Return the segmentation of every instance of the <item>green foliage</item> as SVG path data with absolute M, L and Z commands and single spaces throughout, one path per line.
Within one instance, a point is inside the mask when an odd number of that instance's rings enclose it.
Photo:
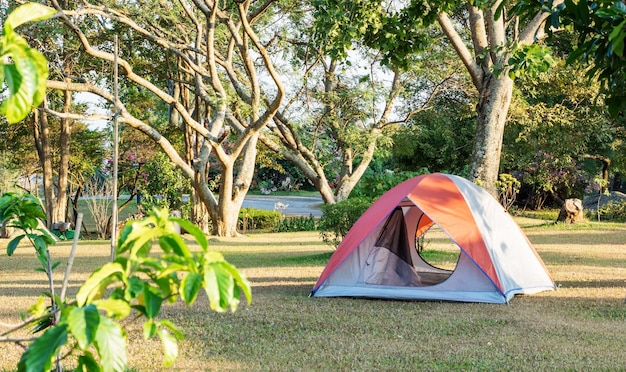
M 587 217 L 591 220 L 595 218 L 601 214 L 603 221 L 626 222 L 626 203 L 609 202 L 609 203 L 599 207 L 597 211 L 587 211 Z
M 251 208 L 242 208 L 239 213 L 238 227 L 240 231 L 257 230 L 275 231 L 279 223 L 281 216 L 280 212 L 274 211 L 262 210 Z
M 189 182 L 164 153 L 158 151 L 154 156 L 147 160 L 140 170 L 140 176 L 143 182 L 139 182 L 139 188 L 147 199 L 146 209 L 150 209 L 154 206 L 172 209 L 180 209 L 182 205 L 182 197 L 183 193 L 188 192 L 190 187 Z
M 319 221 L 320 236 L 326 244 L 337 247 L 353 225 L 372 203 L 372 199 L 368 197 L 352 197 L 348 199 L 334 204 L 326 204 L 322 206 L 323 214 Z
M 435 22 L 437 13 L 448 9 L 450 5 L 446 2 L 440 2 L 436 4 L 419 1 L 411 1 L 401 9 L 390 6 L 385 6 L 383 2 L 372 0 L 316 0 L 311 3 L 315 7 L 314 18 L 315 41 L 317 45 L 321 45 L 330 56 L 341 60 L 346 58 L 355 43 L 362 43 L 367 46 L 382 51 L 382 64 L 408 70 L 410 60 L 408 56 L 427 47 L 430 41 L 428 34 L 424 31 L 427 27 Z
M 7 244 L 7 255 L 12 256 L 20 242 L 25 238 L 29 240 L 36 251 L 37 257 L 45 272 L 49 267 L 47 252 L 47 246 L 55 244 L 55 240 L 46 230 L 39 227 L 39 221 L 46 218 L 39 200 L 35 197 L 29 194 L 5 193 L 0 199 L 0 223 L 7 227 L 17 228 L 25 233 L 16 236 Z
M 458 97 L 450 92 L 445 92 L 445 96 L 437 98 L 434 104 L 435 110 L 426 110 L 415 115 L 407 126 L 401 128 L 393 137 L 394 146 L 392 150 L 392 156 L 395 163 L 403 170 L 411 170 L 427 168 L 432 172 L 458 173 L 469 164 L 470 154 L 472 147 L 468 139 L 474 136 L 476 121 L 475 113 L 467 97 Z
M 539 73 L 545 73 L 552 67 L 555 65 L 556 61 L 552 56 L 549 48 L 545 45 L 533 44 L 531 45 L 525 45 L 514 51 L 508 62 L 509 68 L 509 76 L 513 79 L 523 74 L 529 74 L 530 77 L 536 78 Z
M 534 209 L 541 209 L 549 195 L 556 195 L 563 199 L 574 197 L 582 198 L 584 192 L 585 180 L 578 166 L 571 157 L 556 158 L 551 154 L 539 151 L 529 165 L 525 168 L 523 172 L 516 173 L 517 178 L 521 180 L 522 184 L 530 188 L 530 193 L 527 205 Z
M 355 197 L 370 199 L 370 201 L 379 197 L 387 191 L 402 182 L 416 176 L 429 173 L 428 168 L 423 168 L 415 172 L 402 171 L 398 172 L 388 170 L 384 170 L 379 172 L 370 172 L 363 177 L 362 178 L 354 189 L 351 195 Z
M 509 174 L 504 173 L 499 175 L 499 177 L 495 184 L 496 189 L 498 196 L 499 201 L 504 208 L 508 211 L 513 205 L 520 190 L 521 184 L 516 178 Z
M 168 320 L 158 318 L 163 304 L 172 304 L 179 298 L 188 305 L 193 305 L 201 289 L 206 293 L 212 310 L 223 312 L 230 310 L 235 311 L 242 296 L 251 302 L 251 288 L 246 278 L 219 253 L 209 250 L 206 236 L 194 225 L 182 219 L 169 217 L 168 209 L 154 210 L 144 219 L 127 223 L 121 233 L 116 249 L 116 259 L 93 272 L 78 291 L 75 302 L 65 304 L 55 297 L 60 313 L 59 320 L 29 345 L 18 363 L 18 371 L 41 371 L 50 369 L 62 346 L 69 347 L 72 353 L 78 355 L 79 368 L 100 371 L 123 371 L 126 367 L 126 334 L 120 322 L 129 316 L 134 309 L 144 319 L 144 339 L 158 336 L 163 345 L 165 366 L 171 366 L 178 354 L 177 340 L 183 338 L 179 330 Z M 40 258 L 53 241 L 41 230 L 42 236 L 32 233 L 37 226 L 37 219 L 44 217 L 38 200 L 30 195 L 5 194 L 0 200 L 0 222 L 9 222 L 11 226 L 24 230 L 25 234 L 18 236 L 9 243 L 7 253 L 11 255 L 23 237 L 30 238 Z M 201 252 L 192 252 L 174 228 L 175 222 L 191 233 Z M 44 308 L 42 300 L 30 310 L 35 314 L 41 314 Z M 160 254 L 151 252 L 154 245 L 160 247 Z M 97 351 L 97 359 L 93 356 L 92 351 Z M 50 275 L 50 263 L 46 271 Z
M 616 116 L 626 108 L 626 94 L 623 89 L 615 89 L 616 85 L 623 84 L 626 73 L 626 63 L 624 46 L 626 37 L 626 6 L 622 1 L 608 0 L 595 1 L 585 0 L 576 1 L 566 0 L 552 13 L 551 22 L 546 26 L 548 30 L 559 29 L 563 27 L 570 27 L 578 36 L 577 47 L 568 57 L 568 64 L 579 60 L 593 62 L 592 68 L 586 73 L 590 77 L 596 77 L 606 86 L 608 95 L 607 102 L 611 114 Z
M 277 230 L 279 232 L 289 232 L 312 231 L 316 231 L 318 228 L 318 222 L 312 214 L 308 216 L 285 217 L 280 220 Z
M 9 93 L 0 106 L 0 112 L 5 115 L 9 123 L 15 123 L 20 121 L 30 112 L 31 108 L 38 105 L 44 100 L 48 70 L 47 61 L 42 54 L 28 45 L 25 39 L 16 33 L 14 29 L 25 23 L 38 21 L 48 18 L 57 12 L 53 9 L 37 3 L 28 3 L 16 8 L 6 19 L 3 26 L 3 33 L 0 39 L 0 82 L 6 83 Z
M 504 136 L 501 169 L 504 173 L 510 173 L 523 183 L 519 199 L 529 199 L 528 207 L 540 207 L 548 194 L 554 193 L 562 199 L 573 197 L 581 198 L 586 182 L 600 172 L 600 162 L 584 160 L 587 158 L 609 158 L 614 171 L 623 167 L 621 157 L 625 134 L 620 123 L 610 118 L 603 103 L 598 84 L 588 84 L 583 66 L 566 66 L 563 60 L 558 62 L 550 71 L 535 78 L 523 76 L 518 79 Z M 568 40 L 569 35 L 563 33 L 563 45 L 559 45 L 557 50 L 566 52 L 570 46 Z

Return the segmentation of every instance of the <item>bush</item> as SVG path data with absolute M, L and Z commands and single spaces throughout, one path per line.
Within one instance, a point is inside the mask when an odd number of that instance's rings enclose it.
M 285 217 L 280 220 L 277 231 L 280 232 L 289 232 L 312 231 L 316 231 L 318 228 L 318 223 L 313 215 L 309 215 L 308 217 L 304 216 L 289 217 Z
M 352 191 L 351 196 L 356 197 L 361 197 L 373 199 L 379 197 L 392 188 L 404 181 L 420 175 L 429 173 L 425 167 L 416 172 L 408 172 L 404 171 L 396 172 L 390 170 L 386 170 L 381 172 L 374 172 L 367 174 L 363 177 Z
M 252 208 L 242 208 L 239 213 L 238 225 L 238 229 L 244 233 L 248 230 L 267 230 L 274 231 L 276 230 L 280 220 L 281 214 L 276 211 L 260 210 Z
M 327 204 L 322 206 L 322 210 L 323 214 L 319 222 L 320 235 L 323 241 L 327 244 L 337 247 L 346 234 L 356 221 L 372 203 L 372 199 L 364 197 L 354 197 L 335 204 Z
M 497 180 L 495 185 L 498 194 L 498 198 L 501 205 L 508 211 L 513 205 L 520 190 L 521 183 L 514 177 L 512 175 L 503 173 L 499 175 L 499 179 Z
M 598 218 L 598 212 L 602 221 L 626 222 L 626 202 L 620 203 L 611 202 L 600 207 L 598 211 L 587 211 L 587 217 L 591 220 Z

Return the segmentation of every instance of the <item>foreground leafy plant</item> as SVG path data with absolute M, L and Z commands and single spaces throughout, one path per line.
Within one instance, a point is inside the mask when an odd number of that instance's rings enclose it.
M 5 115 L 9 123 L 16 123 L 23 119 L 30 111 L 32 107 L 40 104 L 45 96 L 46 82 L 48 75 L 48 68 L 46 58 L 38 51 L 30 47 L 24 38 L 14 32 L 15 28 L 28 22 L 39 21 L 50 17 L 57 12 L 49 7 L 35 3 L 27 3 L 16 8 L 7 18 L 4 23 L 0 40 L 0 81 L 6 83 L 9 93 L 0 106 L 0 112 Z
M 25 323 L 34 323 L 59 313 L 57 322 L 30 344 L 18 363 L 18 371 L 38 371 L 49 370 L 63 347 L 68 351 L 58 359 L 78 354 L 78 370 L 101 371 L 122 371 L 126 369 L 126 334 L 119 322 L 128 317 L 135 310 L 144 319 L 143 332 L 144 339 L 159 337 L 163 347 L 165 367 L 172 365 L 178 354 L 177 342 L 184 336 L 170 320 L 157 318 L 163 304 L 173 304 L 179 297 L 188 305 L 194 304 L 201 289 L 205 291 L 210 302 L 211 309 L 220 312 L 229 310 L 235 311 L 242 295 L 251 303 L 251 291 L 249 282 L 236 268 L 224 260 L 220 253 L 209 251 L 207 238 L 196 226 L 182 219 L 170 217 L 166 209 L 152 211 L 150 216 L 142 220 L 129 222 L 122 231 L 117 246 L 115 260 L 97 269 L 80 288 L 74 302 L 64 303 L 54 295 L 58 308 Z M 13 195 L 4 195 L 1 206 L 11 206 L 0 211 L 13 211 L 12 216 L 29 228 L 34 223 L 29 219 L 41 217 L 43 212 L 32 205 L 37 199 L 28 196 L 22 197 L 29 202 L 18 203 L 20 197 Z M 191 234 L 202 252 L 192 252 L 175 229 L 174 222 L 178 224 Z M 33 313 L 40 316 L 42 300 L 33 309 Z M 159 247 L 161 251 L 159 255 L 152 254 L 152 247 Z M 9 243 L 13 251 L 18 243 Z M 11 224 L 20 228 L 20 223 Z

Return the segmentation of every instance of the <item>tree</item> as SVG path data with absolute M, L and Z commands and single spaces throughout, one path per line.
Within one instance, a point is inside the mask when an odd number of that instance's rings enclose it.
M 612 115 L 623 114 L 626 107 L 626 95 L 625 91 L 626 77 L 625 47 L 626 37 L 626 4 L 622 1 L 607 0 L 595 1 L 582 0 L 578 1 L 566 0 L 553 11 L 550 23 L 547 28 L 549 32 L 559 30 L 563 27 L 571 29 L 577 34 L 577 48 L 568 56 L 568 64 L 580 60 L 593 63 L 587 74 L 589 78 L 598 78 L 607 94 L 606 102 Z
M 578 64 L 566 65 L 564 59 L 572 51 L 569 36 L 564 33 L 560 35 L 562 45 L 556 45 L 552 48 L 564 57 L 548 72 L 534 78 L 529 76 L 520 78 L 510 113 L 509 124 L 505 132 L 502 167 L 504 172 L 516 174 L 525 184 L 528 206 L 540 209 L 547 197 L 551 197 L 558 202 L 573 197 L 582 198 L 586 185 L 600 173 L 607 184 L 609 180 L 609 166 L 612 162 L 619 167 L 620 160 L 618 155 L 623 149 L 625 131 L 622 123 L 608 114 L 599 83 L 589 84 L 586 74 L 586 66 Z
M 545 49 L 533 44 L 542 37 L 544 24 L 549 14 L 542 9 L 532 14 L 512 11 L 505 1 L 469 2 L 457 7 L 454 2 L 431 2 L 411 1 L 405 4 L 396 2 L 319 0 L 314 2 L 316 9 L 316 28 L 321 34 L 320 39 L 329 40 L 328 49 L 331 53 L 344 54 L 354 40 L 362 40 L 368 45 L 382 51 L 384 60 L 391 65 L 405 67 L 410 61 L 405 57 L 419 52 L 430 42 L 423 30 L 432 23 L 437 22 L 465 67 L 478 94 L 476 129 L 468 177 L 480 183 L 494 195 L 499 170 L 502 139 L 513 88 L 513 77 L 525 71 L 547 70 L 549 65 Z
M 394 143 L 391 153 L 393 160 L 400 170 L 408 171 L 425 168 L 432 172 L 441 172 L 457 174 L 463 174 L 467 169 L 471 153 L 471 147 L 467 140 L 474 134 L 476 121 L 474 109 L 472 105 L 476 97 L 467 97 L 462 90 L 448 90 L 433 102 L 432 109 L 417 114 L 402 128 L 392 136 Z
M 263 144 L 295 165 L 308 180 L 320 193 L 325 203 L 330 204 L 346 200 L 373 160 L 378 148 L 391 146 L 391 135 L 414 115 L 430 107 L 431 100 L 448 87 L 453 68 L 444 68 L 433 75 L 432 66 L 436 64 L 435 60 L 427 58 L 413 61 L 411 68 L 404 70 L 384 65 L 379 52 L 359 42 L 350 47 L 350 54 L 333 54 L 324 48 L 325 43 L 308 26 L 312 16 L 309 11 L 303 16 L 298 12 L 292 13 L 300 17 L 285 25 L 289 28 L 284 33 L 288 35 L 283 43 L 290 63 L 283 74 L 298 77 L 292 80 L 286 103 L 268 128 L 272 131 L 271 135 L 261 137 Z M 442 35 L 430 29 L 428 33 L 433 40 L 440 40 Z M 433 55 L 441 56 L 435 42 L 430 50 Z
M 167 136 L 150 122 L 134 115 L 123 101 L 115 101 L 110 89 L 97 86 L 85 76 L 85 82 L 48 81 L 48 88 L 94 93 L 116 106 L 120 122 L 144 134 L 153 141 L 190 180 L 195 194 L 207 208 L 213 223 L 213 233 L 225 236 L 236 236 L 237 215 L 252 180 L 256 155 L 256 146 L 261 132 L 276 114 L 284 96 L 284 89 L 275 69 L 265 44 L 255 29 L 272 10 L 276 0 L 263 3 L 237 2 L 198 2 L 169 4 L 165 7 L 134 3 L 121 5 L 117 2 L 104 2 L 100 5 L 84 4 L 77 8 L 64 8 L 55 0 L 51 4 L 61 13 L 59 19 L 80 39 L 82 50 L 100 62 L 113 63 L 114 56 L 109 37 L 113 32 L 121 34 L 121 54 L 118 61 L 123 77 L 122 86 L 135 87 L 150 94 L 170 108 L 170 123 L 181 130 L 185 139 L 185 153 L 181 154 Z M 221 182 L 216 196 L 208 186 L 208 173 L 217 166 L 220 170 Z M 217 163 L 209 162 L 212 154 Z M 259 76 L 265 76 L 262 85 Z

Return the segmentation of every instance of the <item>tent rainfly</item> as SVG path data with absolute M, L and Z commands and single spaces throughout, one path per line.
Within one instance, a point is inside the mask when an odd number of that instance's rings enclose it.
M 360 297 L 409 300 L 436 300 L 469 302 L 508 303 L 516 294 L 530 294 L 554 289 L 554 285 L 541 259 L 517 224 L 498 202 L 486 191 L 468 180 L 454 175 L 436 173 L 419 176 L 401 183 L 384 194 L 359 218 L 333 254 L 311 292 L 312 297 Z M 430 265 L 417 253 L 415 241 L 435 224 L 461 249 L 455 270 L 443 270 Z

